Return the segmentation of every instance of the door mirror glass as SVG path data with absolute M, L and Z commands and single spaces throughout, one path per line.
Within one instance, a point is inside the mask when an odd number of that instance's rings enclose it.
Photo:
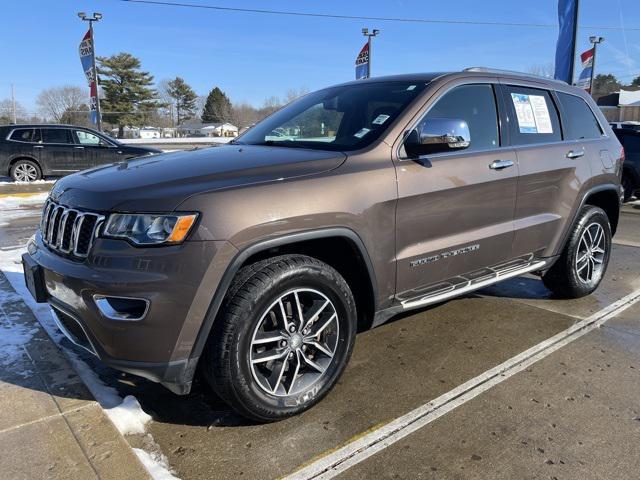
M 405 148 L 408 155 L 412 157 L 423 155 L 446 152 L 461 150 L 469 148 L 471 144 L 471 139 L 469 127 L 466 121 L 460 119 L 446 118 L 429 118 L 428 120 L 419 124 L 417 128 L 410 132 L 405 141 Z

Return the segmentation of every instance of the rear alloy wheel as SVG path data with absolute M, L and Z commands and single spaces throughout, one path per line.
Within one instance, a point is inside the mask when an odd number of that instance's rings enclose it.
M 607 214 L 601 209 L 594 206 L 586 205 L 582 209 L 569 237 L 564 249 L 556 262 L 542 277 L 544 284 L 556 295 L 563 298 L 578 298 L 589 294 L 597 288 L 601 281 L 608 265 L 611 249 L 611 230 Z
M 41 172 L 39 166 L 35 162 L 28 160 L 18 160 L 11 168 L 11 176 L 15 182 L 32 182 L 41 179 Z
M 333 387 L 344 370 L 354 346 L 357 321 L 355 302 L 350 288 L 342 276 L 330 266 L 316 259 L 301 255 L 285 255 L 261 261 L 241 269 L 231 285 L 215 321 L 200 365 L 205 377 L 216 393 L 241 415 L 262 422 L 278 420 L 304 411 L 322 399 Z

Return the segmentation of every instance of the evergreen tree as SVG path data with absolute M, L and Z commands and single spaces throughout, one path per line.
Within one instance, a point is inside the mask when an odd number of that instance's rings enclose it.
M 149 115 L 149 111 L 157 108 L 161 105 L 156 101 L 157 93 L 151 86 L 154 78 L 149 73 L 140 70 L 141 64 L 137 58 L 128 53 L 123 52 L 109 57 L 97 57 L 98 63 L 99 83 L 104 93 L 104 97 L 101 101 L 101 109 L 105 112 L 103 116 L 105 121 L 117 125 L 119 129 L 119 136 L 122 136 L 124 127 L 137 125 Z
M 209 94 L 206 101 L 201 118 L 203 123 L 224 123 L 229 121 L 232 117 L 232 106 L 230 101 L 224 92 L 217 87 L 215 87 Z
M 175 79 L 168 82 L 167 85 L 167 93 L 175 102 L 177 125 L 180 125 L 181 121 L 192 117 L 195 113 L 197 96 L 193 89 L 180 77 L 176 77 Z
M 640 87 L 640 76 L 634 78 L 630 85 L 633 87 Z
M 621 85 L 615 76 L 611 74 L 599 74 L 595 76 L 593 83 L 592 94 L 595 98 L 596 94 L 598 97 L 610 94 L 615 92 L 620 89 Z

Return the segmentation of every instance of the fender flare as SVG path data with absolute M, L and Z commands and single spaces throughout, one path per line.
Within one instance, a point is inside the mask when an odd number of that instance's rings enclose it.
M 345 238 L 353 242 L 363 259 L 367 268 L 370 284 L 373 294 L 374 305 L 377 305 L 377 285 L 374 268 L 367 250 L 363 242 L 356 232 L 346 227 L 331 227 L 329 228 L 294 233 L 260 241 L 245 248 L 238 253 L 229 264 L 217 287 L 195 341 L 189 357 L 189 363 L 193 365 L 197 362 L 205 346 L 223 300 L 234 278 L 244 262 L 253 255 L 273 248 L 311 240 L 334 237 L 340 237 Z
M 573 215 L 572 219 L 563 235 L 562 240 L 559 244 L 560 246 L 555 253 L 557 255 L 564 250 L 567 241 L 571 232 L 571 228 L 575 223 L 579 215 L 582 208 L 586 203 L 587 198 L 593 194 L 605 191 L 611 191 L 615 193 L 619 200 L 619 205 L 621 205 L 620 200 L 620 190 L 618 185 L 611 183 L 605 183 L 607 184 L 602 184 L 592 187 L 585 191 L 581 198 L 579 205 Z

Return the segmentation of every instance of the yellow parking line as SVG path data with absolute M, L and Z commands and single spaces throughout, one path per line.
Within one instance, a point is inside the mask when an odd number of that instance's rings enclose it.
M 37 191 L 39 192 L 32 192 L 26 193 L 22 192 L 8 193 L 0 193 L 0 198 L 15 197 L 24 198 L 28 198 L 40 195 L 42 195 L 42 193 L 47 193 L 42 191 Z

